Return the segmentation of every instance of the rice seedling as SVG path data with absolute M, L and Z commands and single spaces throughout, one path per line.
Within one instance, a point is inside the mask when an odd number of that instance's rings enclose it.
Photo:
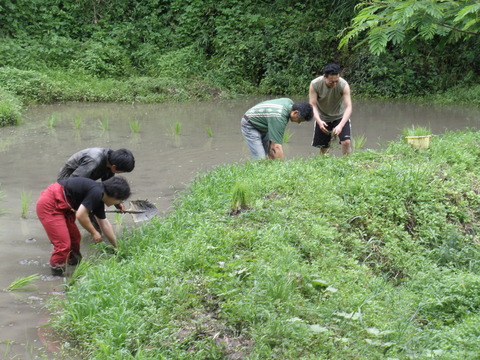
M 352 142 L 353 148 L 356 150 L 360 150 L 364 147 L 366 143 L 366 139 L 365 135 L 361 134 L 354 137 L 353 136 Z
M 133 120 L 129 122 L 130 129 L 131 129 L 133 133 L 138 133 L 140 129 L 140 124 L 138 120 Z
M 431 129 L 427 127 L 418 126 L 412 125 L 411 127 L 403 129 L 403 133 L 405 141 L 412 146 L 415 150 L 424 150 L 428 148 L 430 144 L 431 137 Z
M 242 211 L 248 209 L 251 197 L 251 193 L 250 188 L 246 183 L 241 182 L 237 182 L 233 187 L 231 195 L 232 195 L 232 199 L 230 209 L 232 214 L 237 214 Z
M 74 124 L 73 125 L 76 130 L 80 129 L 82 123 L 82 119 L 78 116 L 77 116 L 74 121 Z
M 98 120 L 99 127 L 100 129 L 105 131 L 109 130 L 109 123 L 108 119 L 104 119 L 102 120 Z
M 115 224 L 117 225 L 121 225 L 123 221 L 124 215 L 124 214 L 119 213 L 115 213 Z
M 210 126 L 205 126 L 205 130 L 207 134 L 209 137 L 213 137 L 213 132 Z
M 289 131 L 290 130 L 286 129 L 283 135 L 283 143 L 285 144 L 289 142 L 294 133 Z
M 31 192 L 28 192 L 22 191 L 21 196 L 21 217 L 23 218 L 27 218 L 27 214 L 30 203 L 31 197 Z
M 54 115 L 52 115 L 48 118 L 47 123 L 48 127 L 50 128 L 54 128 L 57 121 L 57 117 Z
M 5 349 L 3 353 L 4 359 L 8 359 L 10 355 L 11 351 L 11 346 L 15 344 L 15 341 L 11 340 L 3 340 L 5 341 L 1 341 L 0 343 L 5 345 Z
M 431 129 L 428 127 L 419 126 L 415 125 L 411 125 L 413 126 L 405 128 L 403 130 L 403 135 L 404 137 L 411 136 L 427 136 L 432 134 Z
M 173 130 L 173 135 L 176 136 L 177 136 L 181 134 L 181 130 L 182 124 L 180 122 L 176 122 L 174 125 Z
M 41 276 L 38 274 L 34 274 L 22 278 L 18 278 L 10 284 L 6 290 L 9 291 L 15 291 L 24 288 L 29 285 L 35 280 L 40 278 Z

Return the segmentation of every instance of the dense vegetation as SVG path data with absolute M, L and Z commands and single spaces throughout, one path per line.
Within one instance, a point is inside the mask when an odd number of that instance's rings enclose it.
M 341 31 L 350 24 L 357 1 L 308 0 L 299 2 L 288 0 L 265 1 L 239 0 L 152 0 L 137 2 L 122 0 L 32 0 L 19 4 L 12 0 L 4 0 L 0 5 L 0 105 L 17 96 L 22 102 L 93 101 L 155 102 L 169 100 L 198 99 L 241 94 L 299 95 L 307 93 L 309 81 L 320 74 L 325 64 L 333 61 L 342 64 L 355 95 L 395 98 L 414 98 L 450 91 L 441 100 L 478 104 L 480 65 L 478 54 L 480 43 L 478 35 L 456 43 L 446 43 L 439 34 L 425 40 L 418 40 L 415 47 L 390 45 L 384 53 L 374 56 L 366 45 L 338 50 Z M 16 122 L 18 111 L 2 116 L 0 124 Z
M 72 277 L 60 310 L 56 307 L 54 328 L 62 334 L 66 351 L 74 345 L 83 352 L 80 358 L 99 359 L 399 359 L 477 359 L 479 354 L 480 238 L 480 132 L 450 132 L 434 138 L 429 150 L 417 151 L 402 141 L 392 143 L 382 152 L 366 151 L 339 158 L 329 156 L 283 162 L 264 162 L 225 165 L 198 177 L 178 200 L 171 214 L 133 232 L 126 231 L 116 254 L 106 251 L 81 264 Z M 249 209 L 232 216 L 230 209 L 238 203 L 231 193 L 238 194 L 240 187 L 244 193 L 242 197 Z

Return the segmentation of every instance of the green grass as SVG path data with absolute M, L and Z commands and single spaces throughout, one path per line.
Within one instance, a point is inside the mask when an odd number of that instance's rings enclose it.
M 27 213 L 30 205 L 31 197 L 31 192 L 28 192 L 22 191 L 21 196 L 21 217 L 23 218 L 27 218 Z
M 225 359 L 231 358 L 256 359 L 476 359 L 480 351 L 478 323 L 480 319 L 480 250 L 478 244 L 480 232 L 480 132 L 466 131 L 439 135 L 429 149 L 418 153 L 403 141 L 389 143 L 383 151 L 366 150 L 347 157 L 324 156 L 280 162 L 270 161 L 225 165 L 199 175 L 176 200 L 169 215 L 125 232 L 118 240 L 119 246 L 117 253 L 101 252 L 85 261 L 89 268 L 66 292 L 66 297 L 50 303 L 55 312 L 52 322 L 61 339 L 78 348 L 79 358 L 100 359 Z M 249 209 L 232 217 L 230 209 L 236 184 L 249 184 Z

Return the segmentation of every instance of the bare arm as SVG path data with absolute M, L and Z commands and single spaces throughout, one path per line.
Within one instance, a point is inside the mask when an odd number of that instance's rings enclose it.
M 100 242 L 102 238 L 101 235 L 95 228 L 91 222 L 89 216 L 89 211 L 84 205 L 80 205 L 78 210 L 76 212 L 76 217 L 83 228 L 89 232 L 92 236 L 95 243 L 96 243 Z
M 312 105 L 313 109 L 313 117 L 316 122 L 320 128 L 324 133 L 328 133 L 327 129 L 326 128 L 326 123 L 322 120 L 321 120 L 317 105 L 317 93 L 313 88 L 312 84 L 311 82 L 309 89 L 309 103 Z
M 97 218 L 98 223 L 103 233 L 107 238 L 113 247 L 117 248 L 117 245 L 115 233 L 111 224 L 108 220 L 109 219 L 101 219 Z
M 269 151 L 268 158 L 273 159 L 278 159 L 282 161 L 284 160 L 284 157 L 283 148 L 281 144 L 278 144 L 272 141 L 270 141 Z
M 343 91 L 343 95 L 344 113 L 341 121 L 333 131 L 338 135 L 340 134 L 344 126 L 348 120 L 349 120 L 352 113 L 352 105 L 350 92 L 350 88 L 348 84 L 347 83 Z

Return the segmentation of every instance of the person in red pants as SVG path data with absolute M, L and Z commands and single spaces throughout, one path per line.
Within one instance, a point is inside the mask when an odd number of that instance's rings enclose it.
M 102 239 L 102 235 L 95 228 L 90 219 L 90 213 L 94 214 L 102 232 L 113 246 L 117 247 L 116 238 L 113 228 L 105 214 L 105 206 L 117 205 L 128 198 L 131 193 L 128 182 L 122 177 L 116 176 L 102 182 L 97 182 L 91 179 L 80 177 L 67 178 L 52 184 L 41 193 L 36 205 L 37 215 L 54 247 L 50 260 L 50 265 L 53 275 L 59 276 L 63 275 L 67 264 L 74 265 L 81 259 L 80 246 L 81 235 L 76 223 L 76 219 L 91 234 L 95 243 L 99 243 Z

